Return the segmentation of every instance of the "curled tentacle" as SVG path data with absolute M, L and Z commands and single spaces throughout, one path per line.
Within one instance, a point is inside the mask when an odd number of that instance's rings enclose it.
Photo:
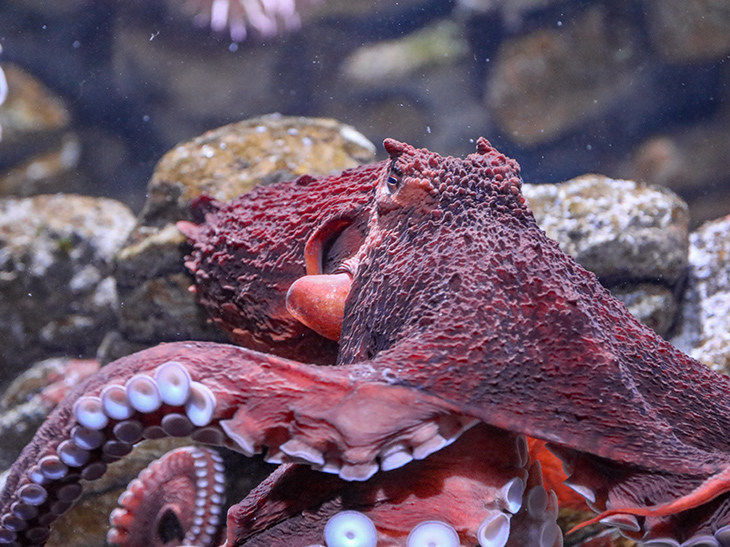
M 111 529 L 107 535 L 107 541 L 122 547 L 188 545 L 206 546 L 217 545 L 223 518 L 223 506 L 225 494 L 225 479 L 222 458 L 213 450 L 202 447 L 183 447 L 172 451 L 152 463 L 140 473 L 138 478 L 132 481 L 119 499 L 119 507 L 110 516 Z

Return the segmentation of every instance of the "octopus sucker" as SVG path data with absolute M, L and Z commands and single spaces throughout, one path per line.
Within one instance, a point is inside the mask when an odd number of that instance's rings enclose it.
M 510 533 L 510 517 L 502 512 L 492 511 L 480 525 L 477 534 L 479 544 L 483 547 L 504 547 L 507 543 Z
M 406 543 L 407 547 L 427 547 L 431 546 L 448 547 L 459 547 L 460 543 L 458 534 L 452 526 L 440 521 L 425 521 L 415 526 L 409 534 Z
M 525 484 L 523 479 L 519 477 L 515 477 L 509 481 L 502 487 L 501 494 L 502 499 L 504 499 L 506 503 L 506 510 L 513 514 L 518 512 L 520 509 L 522 504 L 522 500 L 525 490 Z
M 81 425 L 89 429 L 96 430 L 104 429 L 108 423 L 108 417 L 103 410 L 103 406 L 100 398 L 87 396 L 78 399 L 74 406 L 74 414 Z
M 297 439 L 291 439 L 279 447 L 280 450 L 289 457 L 296 458 L 313 464 L 322 466 L 326 464 L 322 452 Z
M 389 471 L 403 466 L 414 460 L 410 447 L 405 443 L 399 441 L 383 448 L 379 454 L 380 466 L 383 471 Z
M 585 485 L 579 484 L 569 480 L 565 480 L 564 484 L 573 490 L 584 498 L 588 502 L 591 504 L 596 504 L 596 497 L 594 491 Z
M 628 532 L 640 532 L 641 527 L 636 517 L 632 515 L 626 515 L 621 514 L 617 515 L 613 515 L 601 518 L 600 523 L 615 527 L 616 529 Z
M 131 405 L 127 396 L 127 391 L 124 386 L 116 385 L 111 385 L 103 388 L 101 392 L 100 397 L 105 414 L 109 417 L 116 420 L 124 420 L 130 418 L 133 414 L 135 410 Z
M 160 390 L 162 402 L 172 406 L 183 406 L 189 400 L 192 386 L 192 380 L 188 371 L 182 364 L 174 361 L 170 361 L 157 368 L 155 372 L 155 378 Z
M 342 511 L 329 519 L 324 529 L 324 540 L 327 547 L 375 547 L 377 543 L 377 531 L 371 519 L 359 512 L 355 511 Z
M 720 547 L 721 545 L 716 537 L 706 535 L 693 538 L 682 543 L 680 547 Z M 724 542 L 722 545 L 724 546 Z

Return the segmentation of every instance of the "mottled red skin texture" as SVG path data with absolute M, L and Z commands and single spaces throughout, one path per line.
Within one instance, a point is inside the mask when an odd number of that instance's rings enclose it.
M 336 361 L 338 350 L 337 344 L 318 335 L 293 318 L 286 310 L 285 297 L 290 285 L 308 272 L 305 262 L 305 246 L 321 242 L 326 245 L 332 233 L 340 233 L 349 225 L 347 246 L 332 253 L 332 261 L 339 263 L 360 246 L 364 228 L 381 164 L 346 171 L 337 176 L 318 178 L 303 176 L 294 181 L 259 187 L 230 203 L 222 204 L 202 198 L 192 206 L 199 221 L 206 217 L 207 223 L 201 227 L 188 223 L 180 223 L 180 227 L 188 237 L 197 242 L 197 251 L 188 265 L 195 273 L 195 280 L 200 299 L 213 321 L 226 331 L 237 344 L 305 362 L 330 365 Z M 331 262 L 318 265 L 321 272 L 329 272 Z M 311 198 L 319 195 L 322 200 Z
M 340 511 L 353 510 L 366 514 L 374 523 L 380 533 L 403 545 L 411 529 L 423 521 L 438 520 L 449 522 L 458 532 L 464 544 L 477 545 L 476 530 L 488 511 L 504 510 L 494 495 L 515 470 L 514 434 L 481 425 L 468 431 L 455 443 L 423 460 L 413 462 L 405 467 L 377 475 L 367 482 L 349 482 L 332 475 L 323 475 L 302 465 L 283 465 L 229 512 L 227 546 L 264 547 L 275 545 L 303 547 L 321 542 L 326 521 Z M 511 519 L 512 534 L 508 547 L 520 547 L 539 544 L 525 529 L 531 520 L 525 507 Z M 527 481 L 527 489 L 542 483 L 540 471 L 533 469 Z
M 184 343 L 164 345 L 125 358 L 102 370 L 59 407 L 16 462 L 0 499 L 0 510 L 6 511 L 29 467 L 66 437 L 73 423 L 72 404 L 81 394 L 96 395 L 107 382 L 121 383 L 136 373 L 149 372 L 168 360 L 177 360 L 217 395 L 214 423 L 227 419 L 232 431 L 253 446 L 274 449 L 294 437 L 346 466 L 366 466 L 389 441 L 412 442 L 421 426 L 441 416 L 469 415 L 495 427 L 550 441 L 572 470 L 574 482 L 594 489 L 597 507 L 644 507 L 677 499 L 730 466 L 728 380 L 679 352 L 644 326 L 538 228 L 521 195 L 518 165 L 480 139 L 477 152 L 464 159 L 446 158 L 390 140 L 385 145 L 393 160 L 351 171 L 340 177 L 301 181 L 258 190 L 208 216 L 206 228 L 184 227 L 198 249 L 193 265 L 201 296 L 233 334 L 253 347 L 309 361 L 299 338 L 322 341 L 286 316 L 283 296 L 291 283 L 305 273 L 329 273 L 343 267 L 354 278 L 346 303 L 336 367 L 321 367 L 220 344 Z M 682 500 L 675 516 L 653 516 L 641 521 L 654 537 L 673 536 L 682 541 L 697 533 L 711 533 L 730 522 L 724 487 L 694 508 Z M 147 424 L 158 423 L 164 409 L 143 417 Z M 344 216 L 353 228 L 340 236 Z M 236 310 L 222 303 L 233 297 Z M 321 265 L 310 257 L 321 254 Z
M 614 494 L 614 506 L 663 502 L 691 489 L 707 477 L 726 469 L 730 460 L 727 404 L 728 380 L 675 349 L 635 319 L 597 281 L 594 275 L 580 267 L 540 230 L 519 192 L 520 181 L 518 165 L 489 147 L 463 160 L 445 157 L 392 142 L 390 150 L 401 186 L 393 193 L 388 192 L 384 174 L 375 196 L 366 240 L 357 257 L 351 293 L 347 301 L 338 364 L 369 361 L 388 373 L 387 380 L 436 394 L 492 424 L 562 445 L 561 454 L 581 469 L 591 469 L 601 508 L 616 477 L 621 477 L 628 491 Z M 632 487 L 632 481 L 660 485 L 650 502 L 643 500 L 644 491 L 655 489 L 644 484 Z M 327 194 L 316 196 L 327 205 Z M 593 456 L 575 456 L 574 450 Z

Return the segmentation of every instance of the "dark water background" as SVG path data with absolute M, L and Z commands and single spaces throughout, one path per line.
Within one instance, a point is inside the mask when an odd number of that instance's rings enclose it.
M 730 3 L 726 0 L 516 0 L 441 0 L 297 2 L 302 18 L 302 30 L 263 37 L 253 29 L 246 40 L 236 44 L 225 31 L 216 33 L 186 10 L 185 0 L 5 0 L 0 3 L 0 42 L 3 46 L 2 62 L 17 64 L 61 98 L 70 116 L 67 128 L 80 140 L 81 158 L 68 186 L 75 192 L 116 197 L 138 210 L 144 200 L 144 188 L 156 161 L 174 145 L 220 125 L 268 113 L 332 117 L 351 124 L 378 145 L 388 135 L 445 154 L 469 154 L 477 136 L 485 135 L 501 150 L 519 160 L 528 182 L 557 182 L 589 171 L 668 185 L 690 202 L 694 224 L 730 212 L 730 175 L 724 161 L 730 151 L 729 77 L 730 39 Z M 0 143 L 0 169 L 6 171 L 27 152 Z

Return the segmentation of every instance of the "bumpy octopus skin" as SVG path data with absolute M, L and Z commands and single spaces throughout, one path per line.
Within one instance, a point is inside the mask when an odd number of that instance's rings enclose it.
M 384 144 L 392 160 L 325 179 L 306 179 L 253 192 L 229 206 L 212 204 L 205 226 L 182 225 L 197 247 L 191 263 L 202 298 L 215 308 L 232 295 L 236 302 L 221 320 L 240 341 L 260 349 L 298 356 L 298 361 L 239 347 L 208 343 L 170 343 L 123 358 L 100 371 L 58 406 L 14 465 L 0 499 L 0 543 L 38 546 L 45 541 L 51 521 L 79 495 L 78 479 L 99 477 L 107 462 L 124 456 L 142 437 L 183 436 L 250 454 L 265 450 L 269 462 L 307 462 L 311 468 L 354 481 L 388 484 L 388 475 L 430 464 L 459 476 L 461 464 L 438 459 L 442 448 L 468 439 L 478 421 L 501 430 L 547 440 L 570 472 L 569 483 L 601 513 L 598 518 L 648 545 L 730 546 L 728 380 L 679 352 L 633 318 L 594 278 L 567 256 L 538 228 L 521 194 L 518 165 L 479 139 L 476 153 L 462 159 L 441 156 L 388 139 Z M 306 349 L 296 345 L 300 336 L 320 342 L 339 333 L 337 367 L 304 364 Z M 267 532 L 246 524 L 245 507 L 229 512 L 229 546 Z M 343 317 L 328 309 L 323 321 L 312 304 L 329 285 L 336 286 Z M 251 207 L 255 210 L 244 224 L 219 221 Z M 265 506 L 282 475 L 253 497 Z M 459 533 L 465 544 L 490 522 L 486 520 Z M 509 521 L 496 532 L 528 538 Z M 306 188 L 295 201 L 286 197 L 297 185 Z M 332 496 L 314 512 L 329 515 Z M 324 337 L 298 325 L 287 309 Z M 292 531 L 268 545 L 288 545 Z M 502 547 L 506 543 L 484 538 L 481 545 Z M 249 311 L 267 326 L 246 322 Z M 280 249 L 255 262 L 269 247 Z
M 361 246 L 381 165 L 369 165 L 327 178 L 300 177 L 294 181 L 259 187 L 230 204 L 223 205 L 204 197 L 194 202 L 193 211 L 198 220 L 208 219 L 206 224 L 179 223 L 180 227 L 187 236 L 198 243 L 196 257 L 187 264 L 196 274 L 196 290 L 213 321 L 229 334 L 232 340 L 239 345 L 304 362 L 332 364 L 337 360 L 338 345 L 307 328 L 293 317 L 286 308 L 286 294 L 292 283 L 306 274 L 330 273 L 332 269 Z M 326 246 L 330 261 L 305 260 L 305 256 L 320 256 L 320 246 Z M 339 242 L 334 248 L 327 241 L 336 235 Z M 326 204 L 311 198 L 326 195 Z

